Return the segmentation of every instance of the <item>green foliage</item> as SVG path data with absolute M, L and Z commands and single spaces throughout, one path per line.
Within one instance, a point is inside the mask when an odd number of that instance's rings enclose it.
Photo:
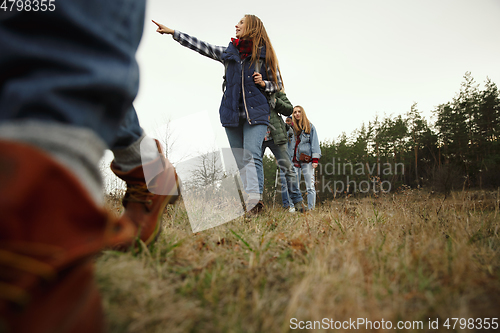
M 500 106 L 499 89 L 490 79 L 486 80 L 483 91 L 475 82 L 470 72 L 467 72 L 456 96 L 452 101 L 439 105 L 433 112 L 436 119 L 434 125 L 424 118 L 414 102 L 407 114 L 397 116 L 387 115 L 381 118 L 377 117 L 349 135 L 342 133 L 337 139 L 321 143 L 322 156 L 317 177 L 317 189 L 319 201 L 329 200 L 334 197 L 361 194 L 376 196 L 381 189 L 394 191 L 404 185 L 414 187 L 425 186 L 448 194 L 450 190 L 474 187 L 484 188 L 488 187 L 495 188 L 500 186 Z M 347 189 L 348 182 L 352 185 Z
M 264 190 L 263 197 L 264 195 L 264 200 L 267 204 L 271 204 L 275 202 L 281 205 L 281 195 L 279 191 L 280 190 L 279 185 L 280 184 L 276 185 L 276 177 L 277 165 L 275 159 L 273 155 L 264 155 L 263 159 L 264 177 Z
M 435 122 L 431 122 L 423 116 L 415 102 L 405 114 L 377 116 L 350 134 L 342 133 L 336 138 L 320 143 L 322 155 L 316 174 L 318 202 L 328 201 L 340 196 L 361 195 L 379 196 L 381 190 L 395 191 L 403 189 L 403 185 L 413 187 L 425 187 L 441 192 L 448 193 L 453 190 L 473 187 L 482 188 L 495 188 L 500 186 L 500 103 L 499 88 L 488 78 L 482 90 L 467 71 L 460 90 L 452 101 L 441 104 L 433 111 Z M 263 157 L 264 179 L 264 199 L 268 205 L 281 206 L 280 183 L 276 179 L 277 168 L 274 157 L 270 154 Z M 305 196 L 305 189 L 302 181 L 302 189 Z

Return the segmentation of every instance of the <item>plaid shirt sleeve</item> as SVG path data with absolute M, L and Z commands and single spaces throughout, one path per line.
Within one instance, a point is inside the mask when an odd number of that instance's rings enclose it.
M 278 85 L 280 86 L 276 86 L 276 85 L 272 79 L 272 77 L 269 78 L 272 80 L 264 80 L 265 86 L 264 91 L 269 94 L 280 91 L 282 88 L 282 81 L 279 73 L 277 70 L 277 77 Z M 268 67 L 267 73 L 271 73 L 270 67 Z
M 174 32 L 173 39 L 180 43 L 180 44 L 201 54 L 210 58 L 218 61 L 223 63 L 222 56 L 227 47 L 221 46 L 217 46 L 201 41 L 195 37 L 189 35 L 176 30 Z M 278 87 L 274 82 L 271 77 L 271 80 L 265 80 L 265 86 L 264 91 L 269 94 L 282 90 L 282 81 L 278 71 L 277 75 L 278 83 Z M 268 68 L 268 73 L 271 73 L 270 68 Z
M 201 41 L 194 37 L 176 30 L 173 35 L 173 39 L 180 43 L 182 45 L 203 55 L 210 58 L 218 61 L 223 63 L 222 56 L 223 52 L 227 49 L 225 48 L 227 47 L 217 46 Z

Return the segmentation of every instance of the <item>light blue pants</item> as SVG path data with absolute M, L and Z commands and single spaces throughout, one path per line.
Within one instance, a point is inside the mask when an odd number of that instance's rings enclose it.
M 291 205 L 303 201 L 298 184 L 297 176 L 289 157 L 286 144 L 280 145 L 276 145 L 273 140 L 263 141 L 262 154 L 263 157 L 266 148 L 270 148 L 275 157 L 281 174 L 285 175 L 281 179 L 282 188 L 281 192 L 283 197 L 283 191 L 285 191 L 288 198 L 288 195 L 292 201 Z M 291 206 L 287 199 L 288 205 L 284 206 L 285 207 Z M 263 183 L 262 185 L 261 192 L 263 191 Z
M 246 121 L 242 126 L 234 127 L 225 127 L 227 137 L 238 167 L 242 180 L 246 193 L 253 195 L 255 199 L 262 194 L 262 190 L 264 186 L 264 177 L 262 159 L 262 144 L 267 131 L 267 125 L 249 125 Z
M 308 209 L 311 210 L 315 208 L 316 198 L 315 182 L 314 171 L 315 170 L 312 166 L 312 163 L 302 163 L 300 168 L 294 167 L 297 173 L 297 178 L 300 183 L 301 175 L 302 173 L 304 176 L 304 181 L 306 186 L 308 206 Z

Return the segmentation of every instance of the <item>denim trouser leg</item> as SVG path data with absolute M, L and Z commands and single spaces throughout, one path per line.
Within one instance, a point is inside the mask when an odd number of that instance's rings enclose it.
M 276 158 L 279 167 L 281 171 L 285 172 L 286 182 L 288 190 L 288 193 L 293 204 L 302 201 L 302 197 L 298 185 L 298 181 L 287 151 L 287 144 L 280 145 L 276 145 L 272 139 L 263 143 L 263 151 L 264 153 L 265 147 L 269 147 L 273 153 Z M 262 188 L 263 190 L 263 183 Z
M 264 178 L 262 160 L 262 143 L 267 132 L 267 125 L 249 125 L 246 121 L 242 126 L 234 127 L 225 127 L 227 137 L 240 172 L 243 184 L 247 193 L 252 194 L 262 194 L 261 188 L 263 189 Z
M 102 183 L 98 167 L 98 163 L 106 147 L 111 147 L 116 140 L 117 131 L 126 112 L 130 108 L 138 90 L 139 72 L 135 56 L 142 34 L 145 10 L 145 0 L 73 0 L 69 1 L 54 1 L 55 9 L 51 11 L 0 11 L 0 123 L 0 137 L 30 144 L 48 153 L 55 159 L 62 163 L 77 177 L 97 203 L 102 203 Z
M 3 70 L 0 75 L 0 122 L 27 120 L 56 123 L 89 129 L 97 134 L 109 147 L 116 141 L 117 131 L 138 90 L 139 71 L 135 56 L 141 37 L 144 23 L 145 0 L 73 0 L 71 1 L 55 1 L 55 11 L 8 12 L 0 11 L 0 66 Z
M 288 188 L 286 179 L 285 175 L 285 171 L 284 173 L 280 168 L 280 173 L 281 191 L 282 203 L 284 208 L 288 208 L 290 205 L 290 200 L 288 192 Z
M 316 196 L 314 173 L 314 168 L 312 167 L 312 163 L 303 163 L 299 169 L 294 167 L 297 173 L 299 182 L 301 178 L 301 174 L 303 174 L 306 187 L 308 204 L 308 209 L 311 210 L 315 208 Z
M 135 108 L 132 105 L 126 112 L 123 119 L 118 128 L 116 135 L 115 141 L 111 144 L 110 148 L 111 150 L 118 149 L 124 149 L 137 142 L 143 136 L 144 132 L 139 123 Z

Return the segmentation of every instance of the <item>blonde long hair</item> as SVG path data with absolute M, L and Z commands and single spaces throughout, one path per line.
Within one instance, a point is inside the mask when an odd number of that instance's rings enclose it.
M 251 60 L 253 64 L 257 61 L 260 56 L 259 48 L 262 46 L 266 46 L 266 54 L 265 58 L 267 66 L 271 69 L 271 73 L 274 81 L 277 87 L 279 87 L 278 80 L 278 72 L 282 81 L 282 79 L 278 61 L 276 54 L 268 36 L 266 30 L 262 21 L 255 15 L 245 14 L 245 22 L 246 26 L 244 31 L 241 37 L 243 39 L 251 39 L 253 43 L 252 56 Z
M 308 134 L 310 133 L 311 129 L 310 123 L 303 107 L 299 105 L 298 105 L 293 108 L 297 108 L 301 110 L 301 119 L 297 121 L 294 116 L 293 119 L 293 123 L 294 131 L 296 135 L 299 135 L 301 131 L 303 131 Z

